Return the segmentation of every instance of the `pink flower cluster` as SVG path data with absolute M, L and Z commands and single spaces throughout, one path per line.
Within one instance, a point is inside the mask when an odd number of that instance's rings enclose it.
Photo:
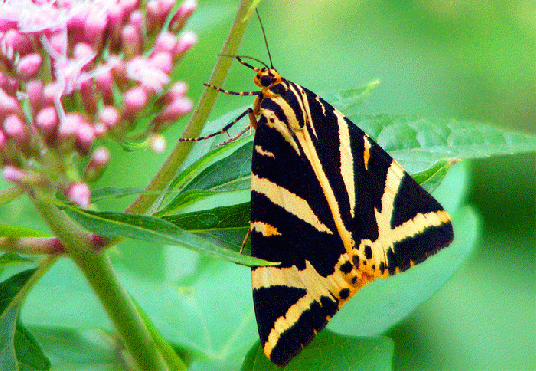
M 184 55 L 197 41 L 193 32 L 184 32 L 178 35 L 196 7 L 196 0 L 186 0 L 177 8 L 174 0 L 19 0 L 4 0 L 0 7 L 0 160 L 6 180 L 23 187 L 40 185 L 57 187 L 70 199 L 83 207 L 90 204 L 89 182 L 99 179 L 111 156 L 106 148 L 95 144 L 101 137 L 122 142 L 145 141 L 155 151 L 162 151 L 166 143 L 160 133 L 171 124 L 191 111 L 193 103 L 184 96 L 188 88 L 184 82 L 170 82 L 170 74 Z M 85 169 L 78 169 L 84 158 L 90 158 Z M 147 125 L 140 129 L 139 118 Z

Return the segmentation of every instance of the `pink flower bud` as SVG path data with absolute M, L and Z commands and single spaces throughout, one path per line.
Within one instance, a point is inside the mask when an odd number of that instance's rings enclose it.
M 11 59 L 16 55 L 14 54 L 24 55 L 31 52 L 33 49 L 32 44 L 29 38 L 23 34 L 13 29 L 8 31 L 3 35 L 2 42 L 3 46 L 7 51 L 7 56 Z
M 118 4 L 122 7 L 125 14 L 129 14 L 135 10 L 139 7 L 139 0 L 120 0 Z
M 33 114 L 39 111 L 43 105 L 44 101 L 44 97 L 43 84 L 42 80 L 37 79 L 31 81 L 27 83 L 26 88 L 26 92 L 28 96 L 30 106 Z
M 147 14 L 148 34 L 152 34 L 157 30 L 161 29 L 169 13 L 175 4 L 175 0 L 152 0 L 147 3 Z
M 95 97 L 95 93 L 93 88 L 93 84 L 91 80 L 85 80 L 80 83 L 80 96 L 81 96 L 85 111 L 90 114 L 94 114 L 97 110 L 97 103 Z
M 161 91 L 166 84 L 169 83 L 169 77 L 150 60 L 141 57 L 137 57 L 129 61 L 127 67 L 127 74 L 130 79 L 140 82 L 143 86 L 156 92 Z
M 169 32 L 163 32 L 158 35 L 155 41 L 153 50 L 153 54 L 161 52 L 166 52 L 170 53 L 174 52 L 177 41 L 177 39 L 175 35 Z
M 166 52 L 162 52 L 154 54 L 150 57 L 150 61 L 151 61 L 153 65 L 159 69 L 167 75 L 171 73 L 173 66 L 173 60 L 171 54 Z
M 121 32 L 125 15 L 123 8 L 119 4 L 114 4 L 109 6 L 107 15 L 109 31 L 111 43 L 110 47 L 113 52 L 119 52 L 120 40 Z
M 38 73 L 42 63 L 42 56 L 36 53 L 28 54 L 20 59 L 17 65 L 17 74 L 24 80 L 32 78 Z
M 91 67 L 92 63 L 96 56 L 95 50 L 87 43 L 80 42 L 75 45 L 74 50 L 74 59 L 78 61 L 83 61 L 84 65 L 83 70 L 89 70 L 89 67 Z
M 55 84 L 56 83 L 50 83 L 46 85 L 45 85 L 43 89 L 43 99 L 41 103 L 42 106 L 51 106 L 55 104 L 56 99 L 60 100 L 61 90 L 60 86 Z
M 7 143 L 7 139 L 5 135 L 1 130 L 0 133 L 0 154 L 1 156 L 1 152 L 5 149 Z
M 134 10 L 130 15 L 128 24 L 132 26 L 139 30 L 143 27 L 143 23 L 144 17 L 142 12 L 138 10 Z
M 25 183 L 29 175 L 27 171 L 22 170 L 19 168 L 11 166 L 8 165 L 3 168 L 3 177 L 5 181 L 18 184 Z
M 108 131 L 108 129 L 103 123 L 97 122 L 93 124 L 94 131 L 96 138 L 100 138 L 104 136 Z
M 186 32 L 180 36 L 177 42 L 176 47 L 174 53 L 174 60 L 176 61 L 179 59 L 190 49 L 197 43 L 197 37 L 195 33 L 191 32 Z
M 95 78 L 95 83 L 103 101 L 104 101 L 104 104 L 110 105 L 114 103 L 113 88 L 113 80 L 112 73 L 110 69 L 103 69 L 98 72 Z
M 144 108 L 147 103 L 148 97 L 146 91 L 141 87 L 135 87 L 125 92 L 124 97 L 124 114 L 128 117 L 136 114 Z
M 63 145 L 67 143 L 71 143 L 73 139 L 74 139 L 83 120 L 79 114 L 71 113 L 67 113 L 64 118 L 60 123 L 58 131 L 60 142 L 59 144 Z
M 41 133 L 47 144 L 52 144 L 56 138 L 58 126 L 58 118 L 55 109 L 51 107 L 47 107 L 39 111 L 35 119 L 35 125 L 38 131 Z
M 100 122 L 102 122 L 109 130 L 114 128 L 119 125 L 120 117 L 119 113 L 115 107 L 111 106 L 105 106 L 100 112 L 99 116 Z
M 123 50 L 128 59 L 132 57 L 132 56 L 141 54 L 143 49 L 142 42 L 142 36 L 139 30 L 135 27 L 131 25 L 126 25 L 123 29 L 121 33 L 121 38 L 123 45 Z
M 0 71 L 0 88 L 2 89 L 9 95 L 15 96 L 16 93 L 19 87 L 19 82 L 15 78 Z
M 22 145 L 24 147 L 28 147 L 30 140 L 30 135 L 27 127 L 25 123 L 15 114 L 11 114 L 4 119 L 3 128 L 4 132 L 7 136 L 15 141 L 18 145 Z
M 148 145 L 151 150 L 156 153 L 162 153 L 165 149 L 166 145 L 166 141 L 163 135 L 159 134 L 152 134 L 148 139 Z
M 188 87 L 186 83 L 181 81 L 177 81 L 179 82 L 174 83 L 166 93 L 164 97 L 164 102 L 165 104 L 169 104 L 175 100 L 180 99 L 184 97 L 188 89 Z
M 85 37 L 88 41 L 91 41 L 92 46 L 97 50 L 99 49 L 107 26 L 108 18 L 103 16 L 100 7 L 95 7 L 90 12 L 88 16 L 84 25 Z
M 194 0 L 185 0 L 176 13 L 172 18 L 169 27 L 170 31 L 176 33 L 180 31 L 184 26 L 187 21 L 197 6 L 197 2 Z
M 79 153 L 84 156 L 88 155 L 93 144 L 95 140 L 95 133 L 93 128 L 90 124 L 85 121 L 81 121 L 78 128 L 76 135 L 76 147 Z
M 7 164 L 3 169 L 3 177 L 5 181 L 19 185 L 34 185 L 40 183 L 40 177 L 35 173 L 31 171 L 23 170 L 18 167 L 12 166 Z
M 65 196 L 71 201 L 81 207 L 84 208 L 88 207 L 90 203 L 90 197 L 91 195 L 89 187 L 86 183 L 71 183 L 65 191 Z
M 192 110 L 193 106 L 192 102 L 186 98 L 181 98 L 172 102 L 168 105 L 164 107 L 163 111 L 154 119 L 153 123 L 154 127 L 154 131 L 160 132 L 167 128 L 166 123 L 176 120 L 186 115 Z
M 113 54 L 108 60 L 107 66 L 109 67 L 114 79 L 117 83 L 123 84 L 127 84 L 128 80 L 127 73 L 127 64 L 119 57 Z
M 95 181 L 101 177 L 110 159 L 110 154 L 109 150 L 105 147 L 99 147 L 94 150 L 91 156 L 90 160 L 84 172 L 84 180 L 87 182 L 91 182 Z
M 18 100 L 12 96 L 8 95 L 3 89 L 0 89 L 0 119 L 10 114 L 14 113 L 22 116 L 22 111 Z

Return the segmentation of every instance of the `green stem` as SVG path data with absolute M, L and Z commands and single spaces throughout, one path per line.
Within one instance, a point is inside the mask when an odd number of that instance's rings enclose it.
M 151 191 L 164 190 L 174 177 L 186 158 L 192 147 L 193 142 L 178 142 L 175 148 L 159 171 L 145 190 Z M 236 55 L 241 41 L 246 30 L 250 15 L 261 0 L 242 0 L 226 40 L 221 51 L 220 55 Z M 183 134 L 184 137 L 198 137 L 212 110 L 216 101 L 218 94 L 216 90 L 206 87 L 199 101 Z M 232 63 L 233 59 L 220 56 L 218 59 L 208 83 L 217 86 L 223 86 L 224 82 Z M 152 193 L 150 194 L 141 194 L 125 211 L 129 213 L 145 213 L 150 209 L 159 196 Z
M 143 370 L 166 370 L 166 366 L 154 342 L 128 294 L 121 284 L 115 273 L 108 257 L 105 252 L 96 252 L 91 249 L 89 234 L 72 221 L 67 215 L 46 201 L 47 195 L 35 195 L 33 199 L 34 205 L 43 219 L 65 247 L 70 256 L 81 270 L 95 292 L 125 343 L 127 349 L 135 360 L 139 368 Z

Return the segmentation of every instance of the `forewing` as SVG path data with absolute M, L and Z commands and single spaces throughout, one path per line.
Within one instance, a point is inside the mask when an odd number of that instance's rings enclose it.
M 276 364 L 284 365 L 305 346 L 347 300 L 369 281 L 407 269 L 452 241 L 452 229 L 449 217 L 435 200 L 419 186 L 412 179 L 387 153 L 339 112 L 313 93 L 295 84 L 290 84 L 287 93 L 273 99 L 264 99 L 255 136 L 252 161 L 251 238 L 253 256 L 271 261 L 281 262 L 281 266 L 257 267 L 252 269 L 253 298 L 262 346 L 268 357 Z

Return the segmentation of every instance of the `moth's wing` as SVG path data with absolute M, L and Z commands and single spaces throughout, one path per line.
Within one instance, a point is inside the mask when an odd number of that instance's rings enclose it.
M 449 243 L 452 238 L 450 219 L 438 203 L 406 174 L 397 162 L 340 113 L 313 93 L 292 83 L 288 94 L 278 99 L 265 99 L 255 136 L 252 164 L 252 196 L 251 205 L 252 227 L 252 256 L 282 263 L 275 267 L 257 267 L 252 269 L 253 298 L 261 342 L 267 356 L 277 365 L 284 365 L 305 346 L 347 300 L 368 282 L 408 268 Z M 304 130 L 292 130 L 298 126 Z
M 356 271 L 352 276 L 351 269 L 343 273 L 342 267 L 351 268 L 344 246 L 338 235 L 328 204 L 311 165 L 292 144 L 276 130 L 266 125 L 266 118 L 261 117 L 255 136 L 252 160 L 252 188 L 251 207 L 252 233 L 251 238 L 252 256 L 276 262 L 282 262 L 280 266 L 252 268 L 253 299 L 261 342 L 267 356 L 277 365 L 284 365 L 306 345 L 310 342 L 316 333 L 324 327 L 337 310 L 353 289 L 352 280 L 357 280 Z M 347 265 L 340 264 L 346 255 Z
M 453 239 L 453 231 L 450 217 L 433 197 L 415 182 L 407 172 L 384 150 L 359 128 L 326 102 L 309 91 L 304 89 L 309 104 L 311 121 L 308 130 L 311 140 L 321 164 L 333 164 L 324 168 L 336 199 L 345 230 L 351 234 L 354 245 L 348 251 L 352 257 L 352 261 L 361 272 L 373 277 L 383 277 L 403 271 L 422 261 L 442 248 L 450 244 Z

